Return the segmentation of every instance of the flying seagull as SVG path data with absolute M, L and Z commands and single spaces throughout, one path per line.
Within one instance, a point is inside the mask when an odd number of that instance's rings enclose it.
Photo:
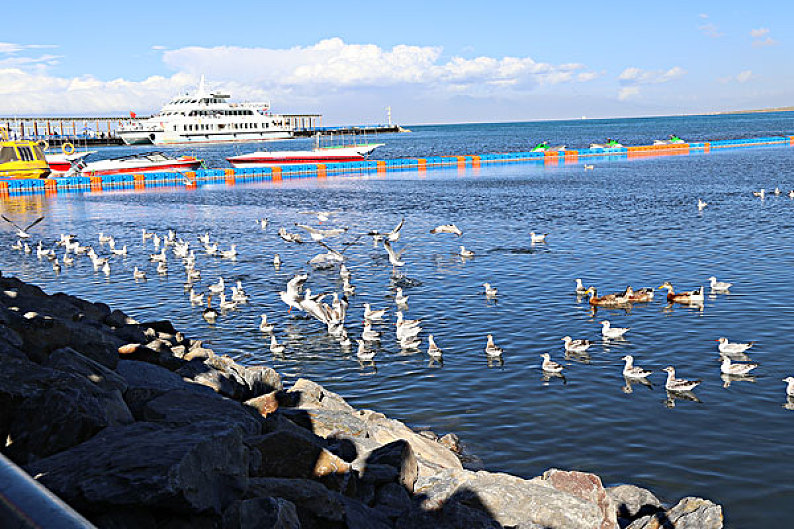
M 28 232 L 31 228 L 35 226 L 43 220 L 44 220 L 44 216 L 40 217 L 23 229 L 4 215 L 0 215 L 2 219 L 11 224 L 15 228 L 17 229 L 17 236 L 21 239 L 26 239 L 32 237 Z

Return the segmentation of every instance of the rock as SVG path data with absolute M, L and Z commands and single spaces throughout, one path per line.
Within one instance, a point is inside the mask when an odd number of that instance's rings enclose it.
M 93 514 L 90 517 L 90 521 L 97 527 L 103 529 L 157 529 L 157 519 L 149 509 L 137 508 L 118 508 L 111 511 Z
M 399 469 L 394 466 L 386 464 L 368 464 L 365 468 L 359 469 L 353 468 L 358 471 L 362 482 L 367 483 L 371 483 L 375 485 L 382 485 L 386 483 L 396 482 L 399 478 Z
M 669 510 L 640 518 L 630 524 L 626 529 L 723 529 L 723 516 L 721 507 L 708 500 L 695 497 L 685 497 Z
M 149 342 L 145 346 L 148 348 L 153 350 L 159 354 L 164 353 L 171 353 L 171 344 L 164 340 L 158 338 Z
M 243 369 L 243 378 L 247 384 L 251 392 L 254 397 L 275 391 L 283 390 L 283 386 L 280 375 L 272 368 L 265 366 L 242 366 L 236 364 L 238 367 Z
M 176 334 L 176 330 L 173 325 L 169 320 L 154 320 L 156 321 L 145 322 L 140 324 L 144 327 L 153 329 L 157 333 L 166 333 L 172 335 Z
M 385 444 L 402 439 L 409 443 L 419 463 L 419 476 L 429 476 L 443 469 L 462 469 L 462 464 L 455 454 L 441 444 L 417 434 L 401 422 L 386 418 L 381 414 L 372 412 L 368 410 L 363 410 L 355 413 L 358 417 L 364 419 L 366 423 L 368 436 L 380 444 Z
M 122 394 L 127 388 L 127 384 L 123 377 L 93 360 L 88 358 L 71 348 L 67 347 L 53 351 L 49 356 L 45 364 L 46 366 L 66 372 L 81 375 L 85 377 L 102 389 L 108 391 L 118 390 Z
M 238 426 L 247 435 L 258 435 L 261 431 L 261 424 L 255 415 L 251 413 L 238 403 L 220 396 L 214 393 L 201 393 L 188 389 L 178 389 L 169 391 L 145 403 L 142 414 L 143 420 L 174 426 L 188 425 L 197 422 L 207 422 L 216 421 Z
M 260 475 L 266 476 L 292 478 L 316 478 L 332 474 L 345 474 L 351 471 L 351 465 L 329 451 L 322 444 L 322 440 L 288 430 L 279 430 L 262 436 L 253 441 L 249 441 L 249 446 L 259 451 L 262 457 L 262 462 L 260 468 Z
M 188 362 L 195 360 L 204 360 L 210 358 L 213 354 L 213 350 L 200 347 L 194 347 L 196 348 L 191 348 L 188 352 L 184 354 L 183 359 Z
M 370 453 L 367 462 L 374 465 L 383 464 L 390 465 L 398 470 L 398 481 L 408 492 L 413 492 L 416 481 L 418 477 L 418 464 L 410 445 L 407 441 L 402 440 L 398 440 L 378 448 Z
M 123 345 L 118 348 L 119 357 L 125 360 L 129 360 L 154 364 L 159 364 L 160 355 L 154 350 L 142 344 L 136 343 L 129 343 Z
M 397 483 L 391 482 L 379 487 L 376 493 L 374 508 L 382 512 L 391 518 L 396 518 L 402 515 L 411 509 L 412 503 L 410 496 L 404 487 Z
M 196 350 L 194 350 L 184 355 L 183 360 L 191 360 L 176 370 L 179 374 L 194 381 L 195 383 L 207 386 L 217 392 L 236 400 L 244 401 L 281 388 L 280 378 L 274 370 L 265 367 L 247 368 L 235 363 L 229 356 L 219 356 L 211 355 L 203 361 L 192 358 Z
M 346 411 L 333 409 L 313 408 L 299 409 L 282 408 L 282 413 L 294 422 L 320 436 L 325 438 L 346 435 L 357 437 L 367 437 L 367 424 L 359 418 Z
M 543 479 L 547 481 L 556 489 L 573 495 L 597 506 L 601 511 L 603 518 L 600 525 L 600 529 L 618 529 L 617 516 L 617 510 L 603 486 L 600 478 L 593 474 L 574 471 L 565 471 L 553 468 L 546 471 L 543 475 Z
M 239 500 L 231 504 L 223 514 L 222 529 L 301 529 L 300 521 L 294 504 L 281 498 L 266 497 L 243 500 Z
M 548 481 L 541 479 L 526 480 L 506 474 L 449 469 L 429 477 L 420 477 L 414 487 L 414 494 L 421 498 L 421 507 L 427 511 L 449 508 L 446 504 L 452 501 L 484 511 L 490 518 L 503 525 L 512 526 L 523 524 L 532 524 L 559 529 L 600 529 L 604 516 L 598 505 L 552 487 Z
M 233 501 L 239 498 L 247 486 L 247 451 L 242 441 L 242 431 L 235 426 L 202 422 L 175 428 L 147 423 L 136 423 L 128 426 L 108 427 L 91 439 L 71 449 L 38 461 L 26 467 L 26 471 L 80 512 L 104 512 L 127 506 L 163 508 L 175 513 L 220 513 Z
M 135 322 L 126 316 L 128 315 L 117 309 L 109 313 L 102 321 L 107 325 L 113 327 L 120 328 L 128 325 Z
M 171 352 L 175 357 L 180 358 L 180 359 L 184 357 L 187 351 L 187 348 L 183 345 L 175 345 L 171 348 Z
M 245 405 L 253 409 L 263 417 L 266 417 L 277 410 L 279 405 L 276 391 L 271 392 L 248 400 L 244 402 Z
M 608 488 L 606 490 L 617 510 L 617 516 L 624 519 L 633 520 L 640 517 L 655 513 L 662 510 L 662 505 L 658 498 L 649 491 L 645 489 L 632 485 L 621 485 Z
M 124 378 L 128 386 L 124 394 L 124 399 L 134 416 L 139 419 L 143 416 L 144 405 L 149 401 L 169 391 L 185 389 L 202 393 L 213 393 L 208 389 L 199 385 L 188 383 L 178 375 L 160 366 L 148 363 L 131 360 L 120 360 L 116 372 Z
M 438 442 L 456 454 L 460 454 L 462 450 L 461 451 L 460 443 L 459 439 L 457 435 L 453 433 L 448 433 L 439 439 Z
M 105 427 L 132 423 L 133 418 L 119 391 L 105 391 L 85 377 L 38 365 L 27 359 L 5 357 L 0 372 L 0 438 L 6 439 L 4 451 L 15 462 L 22 464 L 68 449 L 90 438 Z
M 297 380 L 291 389 L 287 392 L 293 399 L 291 406 L 303 409 L 310 408 L 321 408 L 347 412 L 352 413 L 355 411 L 342 397 L 335 393 L 329 391 L 318 384 L 307 379 L 302 378 Z

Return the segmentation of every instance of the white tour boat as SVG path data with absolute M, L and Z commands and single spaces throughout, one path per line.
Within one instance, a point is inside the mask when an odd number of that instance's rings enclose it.
M 384 144 L 380 143 L 368 143 L 364 144 L 346 145 L 323 147 L 316 147 L 311 150 L 265 151 L 259 151 L 243 155 L 228 157 L 227 160 L 234 168 L 263 166 L 267 165 L 282 164 L 323 163 L 361 161 L 366 160 L 373 151 Z
M 292 137 L 292 130 L 285 117 L 271 114 L 269 103 L 229 102 L 230 95 L 206 91 L 203 76 L 195 94 L 176 97 L 163 107 L 159 113 L 148 118 L 119 126 L 117 133 L 126 144 L 156 144 L 242 142 L 285 139 Z

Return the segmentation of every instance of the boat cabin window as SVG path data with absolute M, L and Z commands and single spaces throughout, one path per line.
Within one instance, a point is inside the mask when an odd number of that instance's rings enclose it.
M 18 146 L 17 149 L 19 153 L 20 159 L 23 161 L 34 161 L 35 157 L 33 152 L 31 148 L 27 146 Z
M 0 149 L 0 164 L 15 161 L 18 159 L 15 151 L 12 146 L 2 146 Z

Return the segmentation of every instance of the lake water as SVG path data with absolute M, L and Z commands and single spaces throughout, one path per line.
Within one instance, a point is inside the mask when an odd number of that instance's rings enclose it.
M 724 505 L 728 527 L 787 527 L 794 502 L 794 467 L 791 444 L 794 412 L 786 407 L 784 376 L 794 376 L 791 354 L 794 319 L 790 282 L 794 253 L 794 201 L 783 195 L 762 201 L 752 196 L 752 189 L 794 188 L 794 149 L 778 147 L 627 161 L 594 161 L 595 170 L 585 172 L 580 165 L 543 166 L 522 164 L 407 172 L 227 187 L 14 198 L 0 205 L 4 213 L 23 222 L 47 215 L 33 235 L 50 241 L 66 231 L 97 247 L 100 230 L 129 246 L 129 257 L 112 259 L 110 278 L 95 272 L 86 257 L 56 276 L 47 262 L 9 250 L 14 234 L 2 231 L 2 270 L 43 287 L 106 302 L 141 320 L 166 317 L 192 337 L 205 339 L 217 353 L 228 353 L 245 363 L 272 365 L 290 382 L 306 376 L 345 396 L 353 406 L 376 409 L 413 426 L 459 434 L 468 451 L 480 457 L 487 469 L 532 477 L 551 467 L 597 472 L 608 485 L 627 482 L 647 487 L 671 503 L 686 495 L 704 496 Z M 385 334 L 373 364 L 361 364 L 326 333 L 324 325 L 287 311 L 277 294 L 295 272 L 310 271 L 308 286 L 315 292 L 342 290 L 334 271 L 312 271 L 306 261 L 324 249 L 315 244 L 289 245 L 275 235 L 280 226 L 296 232 L 294 222 L 318 223 L 303 210 L 338 210 L 327 225 L 351 227 L 343 237 L 327 241 L 334 248 L 356 241 L 345 252 L 357 291 L 350 299 L 347 326 L 352 338 L 361 336 L 364 302 L 390 310 L 387 321 L 394 322 L 394 274 L 383 249 L 361 234 L 372 229 L 387 231 L 406 218 L 398 249 L 406 245 L 404 274 L 409 304 L 407 318 L 419 318 L 444 352 L 444 364 L 432 363 L 424 352 L 403 354 L 395 342 L 393 325 L 375 326 Z M 791 114 L 773 114 L 418 127 L 410 134 L 378 136 L 386 144 L 375 157 L 450 155 L 524 150 L 542 140 L 576 149 L 611 136 L 628 144 L 645 144 L 673 133 L 691 141 L 790 134 Z M 169 276 L 158 276 L 147 258 L 154 248 L 141 240 L 141 227 L 164 234 L 169 227 L 196 247 L 203 288 L 222 277 L 241 280 L 252 300 L 209 326 L 184 295 L 182 265 L 171 256 Z M 729 294 L 707 295 L 703 310 L 665 304 L 661 290 L 652 303 L 635 305 L 631 311 L 600 309 L 596 315 L 573 291 L 576 276 L 605 293 L 671 281 L 678 290 L 696 289 L 712 275 L 735 284 Z M 723 335 L 734 341 L 757 341 L 749 356 L 759 364 L 754 379 L 726 382 L 721 378 L 715 339 Z M 694 401 L 667 395 L 662 368 L 674 364 L 680 377 L 702 379 Z M 207 257 L 195 240 L 207 230 L 223 249 L 235 242 L 240 253 L 236 262 Z M 632 354 L 639 365 L 652 370 L 651 386 L 627 385 L 621 374 L 623 355 Z M 257 324 L 263 311 L 276 326 L 275 335 L 288 346 L 284 357 L 273 357 Z M 587 358 L 565 358 L 561 336 L 595 340 Z M 247 152 L 262 145 L 170 151 L 201 154 L 214 167 L 236 149 Z M 546 352 L 565 365 L 564 378 L 543 378 L 539 354 Z M 599 320 L 631 328 L 624 341 L 602 342 Z M 487 332 L 505 349 L 503 364 L 488 363 L 483 352 Z M 430 228 L 453 221 L 464 235 L 430 235 Z M 531 246 L 528 232 L 550 232 L 547 244 Z M 148 270 L 147 282 L 134 282 L 131 271 L 136 264 Z M 495 302 L 481 294 L 483 281 L 500 289 Z M 457 255 L 460 243 L 477 253 L 465 261 Z M 108 148 L 100 156 L 122 155 L 131 148 Z M 271 147 L 306 148 L 307 139 Z M 255 218 L 271 219 L 268 231 L 259 230 Z M 275 252 L 284 260 L 279 271 L 271 265 Z M 702 213 L 695 207 L 699 197 L 710 203 Z

